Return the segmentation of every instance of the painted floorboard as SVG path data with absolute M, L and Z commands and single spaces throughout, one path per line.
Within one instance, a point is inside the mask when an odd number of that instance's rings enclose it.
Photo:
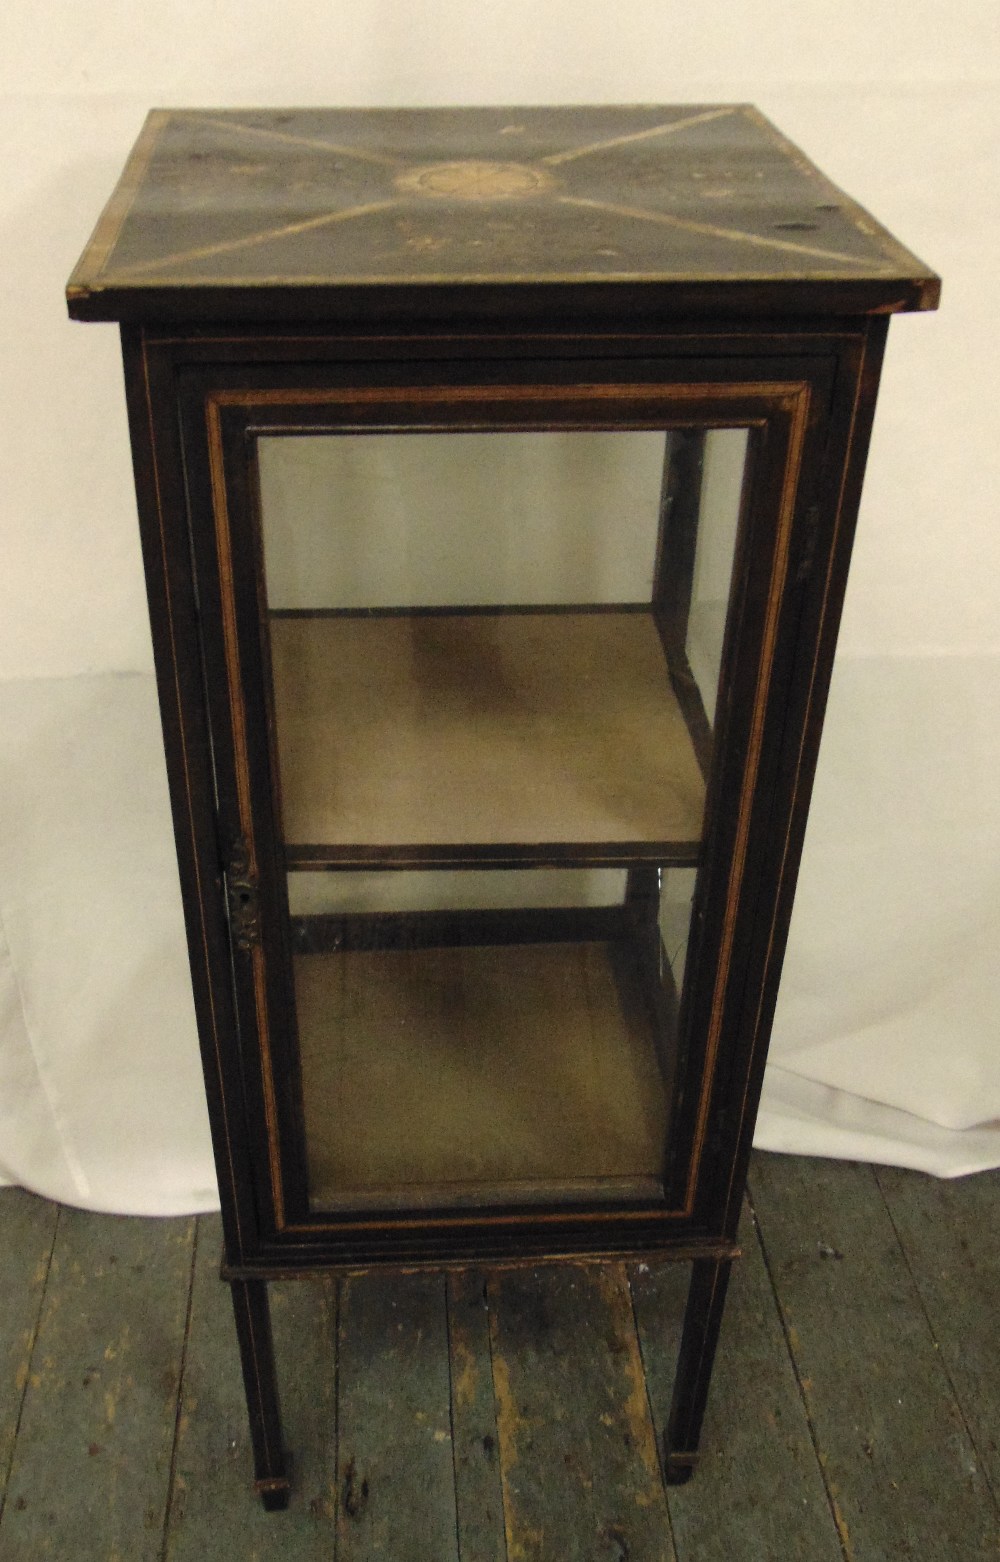
M 692 1562 L 837 1562 L 976 1562 L 1000 1557 L 1000 1539 L 987 1476 L 998 1476 L 997 1219 L 1000 1173 L 946 1183 L 907 1172 L 758 1155 L 751 1175 L 763 1237 L 802 1387 L 797 1386 L 761 1257 L 748 1227 L 731 1289 L 697 1477 L 670 1494 L 673 1537 L 655 1463 L 654 1436 L 621 1267 L 575 1266 L 489 1275 L 490 1312 L 482 1307 L 483 1274 L 365 1278 L 346 1282 L 338 1395 L 336 1287 L 318 1280 L 270 1286 L 287 1441 L 294 1455 L 290 1511 L 267 1516 L 256 1498 L 229 1290 L 218 1278 L 219 1221 L 201 1219 L 192 1285 L 192 1221 L 134 1221 L 62 1210 L 15 1189 L 0 1194 L 0 1435 L 12 1449 L 9 1500 L 0 1520 L 2 1562 L 71 1557 L 74 1562 L 192 1562 L 327 1559 L 354 1562 L 654 1562 Z M 655 1421 L 663 1430 L 686 1280 L 686 1267 L 632 1268 L 633 1288 Z M 803 1398 L 841 1518 L 844 1553 L 811 1459 Z M 348 1501 L 336 1525 L 338 1397 L 342 1420 L 339 1488 Z M 173 1499 L 163 1534 L 173 1454 Z
M 489 1283 L 493 1365 L 509 1562 L 673 1562 L 674 1552 L 624 1265 L 566 1265 L 494 1273 Z
M 167 1500 L 175 1404 L 182 1351 L 194 1221 L 157 1222 L 96 1215 L 64 1207 L 60 1215 L 14 1456 L 0 1538 L 3 1562 L 35 1562 L 46 1557 L 89 1562 L 158 1562 Z
M 19 1420 L 22 1412 L 39 1317 L 57 1227 L 58 1211 L 55 1205 L 16 1187 L 0 1190 L 0 1522 Z
M 1000 1494 L 1000 1170 L 948 1181 L 893 1168 L 876 1168 L 876 1178 L 904 1249 L 944 1364 L 961 1405 L 978 1456 L 990 1482 L 995 1502 Z
M 744 1254 L 734 1265 L 696 1474 L 690 1484 L 667 1491 L 679 1562 L 778 1562 L 841 1562 L 841 1550 L 803 1404 L 750 1213 L 745 1210 L 741 1232 Z M 690 1267 L 684 1263 L 632 1267 L 631 1276 L 648 1388 L 661 1449 L 668 1414 Z
M 449 1275 L 447 1282 L 448 1318 L 451 1365 L 451 1395 L 453 1451 L 460 1562 L 507 1562 L 491 1355 L 486 1276 L 483 1271 L 472 1269 Z
M 837 1505 L 846 1556 L 854 1562 L 883 1562 L 920 1557 L 921 1562 L 996 1562 L 998 1547 L 996 1517 L 989 1492 L 932 1339 L 922 1305 L 870 1167 L 826 1161 L 801 1161 L 765 1155 L 757 1156 L 751 1176 L 751 1196 L 763 1230 L 765 1252 L 782 1309 L 829 1488 Z
M 287 1512 L 266 1513 L 254 1491 L 252 1457 L 230 1290 L 220 1279 L 221 1227 L 217 1216 L 199 1217 L 197 1247 L 177 1432 L 172 1499 L 168 1519 L 165 1562 L 271 1562 L 316 1562 L 334 1557 L 335 1453 L 335 1287 L 324 1280 L 303 1280 L 271 1283 L 269 1293 L 286 1443 L 292 1452 L 292 1498 Z
M 451 1426 L 451 1398 L 445 1283 L 443 1274 L 369 1274 L 342 1282 L 339 1337 L 337 1559 L 344 1562 L 457 1562 L 458 1550 Z

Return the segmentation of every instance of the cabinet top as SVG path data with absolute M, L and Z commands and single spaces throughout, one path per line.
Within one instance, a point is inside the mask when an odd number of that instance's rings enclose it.
M 637 309 L 639 317 L 859 314 L 934 308 L 940 291 L 937 277 L 828 180 L 752 106 L 622 107 L 152 111 L 66 291 L 71 316 L 82 319 L 180 322 L 323 321 L 331 325 L 537 316 L 552 326 L 609 312 L 622 329 Z

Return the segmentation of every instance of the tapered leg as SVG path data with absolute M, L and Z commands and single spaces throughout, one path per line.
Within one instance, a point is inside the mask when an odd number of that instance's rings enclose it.
M 290 1484 L 281 1431 L 280 1412 L 266 1281 L 254 1279 L 230 1281 L 246 1396 L 255 1466 L 255 1485 L 266 1510 L 280 1510 L 288 1506 Z
M 699 1443 L 732 1262 L 728 1260 L 699 1259 L 694 1262 L 685 1314 L 670 1414 L 664 1440 L 664 1472 L 668 1484 L 682 1484 L 690 1479 L 697 1464 Z

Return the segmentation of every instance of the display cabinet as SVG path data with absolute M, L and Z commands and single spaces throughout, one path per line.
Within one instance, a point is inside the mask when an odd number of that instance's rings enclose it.
M 261 1496 L 273 1508 L 288 1500 L 265 1286 L 272 1276 L 374 1266 L 491 1264 L 636 1254 L 691 1261 L 692 1275 L 664 1461 L 669 1480 L 692 1471 L 730 1267 L 889 313 L 935 307 L 937 280 L 747 106 L 650 108 L 153 113 L 68 288 L 72 316 L 121 321 L 130 425 L 174 822 L 231 1283 Z

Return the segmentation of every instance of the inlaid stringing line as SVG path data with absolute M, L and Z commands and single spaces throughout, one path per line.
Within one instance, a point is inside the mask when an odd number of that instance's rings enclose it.
M 173 253 L 131 266 L 123 274 L 128 277 L 151 272 L 168 265 L 206 258 L 239 250 L 297 234 L 376 213 L 398 205 L 395 197 L 323 214 L 298 222 L 205 246 Z
M 591 154 L 682 130 L 695 125 L 731 115 L 737 111 L 734 107 L 728 106 L 692 115 L 643 130 L 622 135 L 563 152 L 550 154 L 539 159 L 540 163 L 553 166 Z
M 812 257 L 832 260 L 850 265 L 868 267 L 868 262 L 862 258 L 792 241 L 772 238 L 737 229 L 731 229 L 641 208 L 634 208 L 583 197 L 558 196 L 560 203 L 609 213 L 614 216 L 653 222 L 713 237 Z
M 200 121 L 205 124 L 251 136 L 256 136 L 304 147 L 396 169 L 402 165 L 399 158 L 367 149 L 327 141 L 317 137 L 307 137 L 265 127 L 249 126 L 217 116 L 199 115 Z

